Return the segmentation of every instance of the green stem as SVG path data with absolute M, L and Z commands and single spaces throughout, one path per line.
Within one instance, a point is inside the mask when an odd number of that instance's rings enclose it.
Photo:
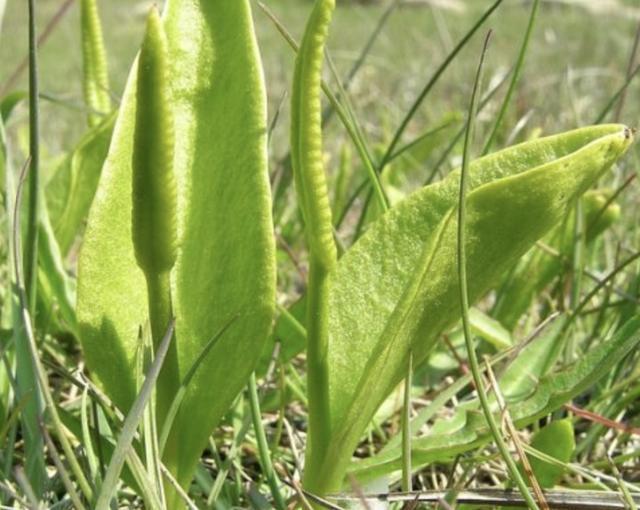
M 463 159 L 460 181 L 460 194 L 458 214 L 458 268 L 462 322 L 465 342 L 471 371 L 482 409 L 497 447 L 503 458 L 513 479 L 531 510 L 537 510 L 538 508 L 523 479 L 510 452 L 499 428 L 495 421 L 485 389 L 471 333 L 469 315 L 469 304 L 466 268 L 465 228 L 466 206 L 466 192 L 469 163 L 470 145 L 473 135 L 474 120 L 477 108 L 476 100 L 488 43 L 492 32 L 489 32 L 485 40 L 475 80 L 469 108 L 469 114 L 464 142 Z
M 29 150 L 30 154 L 28 184 L 29 193 L 25 256 L 22 262 L 25 276 L 26 306 L 31 317 L 35 317 L 36 309 L 37 286 L 39 191 L 39 121 L 38 74 L 35 0 L 29 0 L 28 4 L 29 18 L 28 23 L 29 31 L 28 35 L 29 47 L 28 59 L 29 69 Z M 16 348 L 17 380 L 21 395 L 31 395 L 21 420 L 23 433 L 25 437 L 26 465 L 26 472 L 32 486 L 39 498 L 42 494 L 46 477 L 45 467 L 41 454 L 44 446 L 38 425 L 43 408 L 42 396 L 37 384 L 31 358 L 26 330 L 16 324 L 15 332 Z M 22 230 L 18 219 L 13 227 L 18 233 Z
M 29 142 L 30 158 L 28 210 L 28 219 L 25 252 L 25 286 L 28 298 L 30 316 L 35 317 L 37 282 L 38 234 L 39 200 L 40 177 L 39 172 L 39 93 L 36 28 L 35 23 L 35 0 L 29 0 L 28 6 L 29 10 Z
M 166 333 L 167 327 L 173 319 L 171 298 L 170 271 L 162 271 L 164 272 L 147 274 L 147 285 L 149 312 L 149 319 L 155 356 Z M 164 424 L 170 412 L 172 403 L 180 387 L 180 379 L 178 363 L 177 342 L 171 341 L 166 356 L 155 385 L 156 396 L 155 401 L 155 418 L 156 424 Z M 179 454 L 179 444 L 174 441 L 165 443 L 161 455 L 165 466 L 174 474 Z M 180 497 L 173 485 L 165 477 L 163 486 L 168 508 L 177 508 L 180 504 Z
M 154 352 L 157 350 L 167 330 L 169 324 L 173 318 L 172 312 L 170 278 L 170 272 L 167 271 L 147 276 L 147 285 L 149 309 L 149 318 L 154 348 Z M 172 342 L 157 383 L 157 423 L 163 424 L 167 415 L 170 404 L 179 387 L 179 375 L 176 342 Z
M 312 258 L 310 262 L 308 287 L 307 338 L 307 389 L 309 404 L 309 416 L 308 449 L 304 475 L 304 486 L 313 493 L 323 478 L 322 471 L 323 459 L 329 445 L 331 435 L 330 418 L 330 406 L 328 390 L 329 385 L 327 358 L 328 332 L 328 316 L 329 308 L 328 299 L 329 291 L 327 279 L 329 271 L 316 259 Z
M 272 465 L 269 447 L 267 442 L 265 433 L 262 424 L 261 413 L 258 395 L 255 372 L 251 374 L 249 382 L 249 400 L 253 424 L 256 436 L 261 466 L 270 488 L 274 501 L 274 505 L 277 510 L 283 510 L 287 507 L 285 501 L 280 491 L 279 482 Z
M 403 492 L 410 492 L 412 488 L 411 438 L 411 393 L 412 381 L 413 359 L 413 355 L 410 351 L 409 356 L 407 374 L 405 381 L 404 398 L 402 421 L 402 488 Z

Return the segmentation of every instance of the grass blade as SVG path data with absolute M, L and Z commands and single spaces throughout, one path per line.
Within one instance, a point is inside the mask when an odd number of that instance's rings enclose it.
M 491 132 L 482 153 L 484 155 L 488 154 L 491 149 L 503 120 L 521 74 L 529 43 L 539 8 L 540 0 L 534 0 L 532 5 L 528 23 L 523 40 L 507 92 L 495 121 Z
M 621 87 L 615 92 L 607 103 L 603 108 L 596 118 L 594 124 L 598 124 L 602 123 L 615 105 L 622 98 L 631 82 L 640 71 L 640 65 L 637 65 L 626 77 L 625 81 Z
M 164 360 L 170 345 L 174 330 L 174 320 L 169 325 L 166 333 L 159 346 L 145 379 L 140 392 L 126 418 L 119 438 L 95 504 L 96 510 L 108 510 L 111 499 L 119 480 L 119 476 L 126 459 L 137 429 L 147 405 L 150 399 Z
M 496 0 L 463 37 L 441 64 L 419 94 L 403 119 L 386 151 L 382 158 L 378 167 L 378 173 L 382 172 L 395 150 L 411 120 L 422 103 L 438 81 L 444 72 L 476 32 L 501 4 L 503 0 Z
M 48 384 L 48 378 L 39 357 L 31 316 L 29 312 L 27 296 L 22 277 L 22 259 L 20 249 L 20 207 L 25 177 L 25 173 L 29 167 L 28 163 L 24 168 L 17 188 L 13 214 L 13 259 L 15 280 L 19 299 L 27 346 L 31 357 L 32 369 L 35 373 L 31 381 L 36 381 L 43 398 L 45 406 L 71 469 L 86 499 L 91 500 L 93 491 L 84 474 L 68 439 L 58 413 L 54 399 Z
M 163 424 L 159 441 L 159 447 L 160 455 L 162 455 L 175 418 L 179 410 L 189 385 L 197 371 L 211 350 L 227 329 L 228 329 L 239 316 L 234 316 L 204 347 L 202 351 L 189 370 L 182 381 L 168 410 L 167 415 Z
M 260 406 L 258 395 L 255 371 L 250 377 L 248 388 L 249 396 L 249 401 L 254 429 L 258 446 L 261 467 L 269 485 L 274 501 L 275 508 L 279 510 L 283 510 L 287 507 L 279 486 L 279 481 L 272 464 L 270 452 L 265 433 L 262 424 Z

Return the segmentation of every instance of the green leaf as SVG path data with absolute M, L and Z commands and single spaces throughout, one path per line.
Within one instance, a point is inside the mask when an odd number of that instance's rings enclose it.
M 53 229 L 63 255 L 67 254 L 80 230 L 86 218 L 97 188 L 102 168 L 106 158 L 115 120 L 115 115 L 111 115 L 84 135 L 76 147 L 62 162 L 47 185 L 45 194 L 50 217 Z
M 233 317 L 237 318 L 213 348 L 190 383 L 170 435 L 163 460 L 184 487 L 188 484 L 209 434 L 246 383 L 269 333 L 275 299 L 275 264 L 267 170 L 266 145 L 267 124 L 264 85 L 248 0 L 169 0 L 164 21 L 169 45 L 170 81 L 176 138 L 174 167 L 178 186 L 178 257 L 171 281 L 180 374 L 183 378 L 209 340 Z M 125 92 L 109 152 L 92 209 L 79 262 L 78 313 L 82 342 L 90 370 L 116 404 L 126 412 L 135 398 L 135 369 L 138 329 L 147 319 L 147 300 L 144 277 L 134 258 L 131 227 L 132 191 L 131 159 L 136 108 L 136 69 L 134 65 Z
M 570 419 L 564 419 L 550 423 L 535 433 L 531 442 L 531 447 L 553 458 L 565 463 L 570 461 L 575 449 L 575 441 L 573 425 Z M 565 470 L 560 466 L 551 464 L 533 456 L 529 456 L 529 461 L 534 475 L 542 488 L 551 488 L 557 483 L 564 473 Z
M 609 339 L 604 341 L 583 355 L 577 363 L 558 372 L 549 374 L 543 377 L 527 397 L 519 396 L 517 400 L 507 399 L 507 404 L 512 418 L 517 427 L 523 427 L 554 411 L 583 392 L 608 373 L 611 369 L 640 343 L 640 318 L 636 317 L 625 324 Z M 432 462 L 449 460 L 457 455 L 481 446 L 491 440 L 491 435 L 482 413 L 478 412 L 478 403 L 475 399 L 463 404 L 464 409 L 457 413 L 450 419 L 437 422 L 429 433 L 412 441 L 412 461 L 414 469 L 418 469 Z M 401 454 L 399 446 L 362 461 L 353 463 L 349 470 L 362 484 L 397 470 L 401 468 Z M 499 411 L 496 405 L 496 416 Z
M 336 271 L 330 274 L 328 365 L 331 433 L 333 439 L 325 454 L 322 472 L 333 473 L 324 480 L 326 491 L 339 489 L 350 456 L 376 409 L 393 388 L 402 380 L 410 350 L 417 365 L 429 353 L 441 331 L 458 319 L 458 293 L 455 256 L 457 224 L 455 214 L 460 171 L 455 171 L 440 183 L 419 190 L 379 219 L 340 260 Z M 467 222 L 467 258 L 470 300 L 475 300 L 482 296 L 513 263 L 565 216 L 569 203 L 582 193 L 626 151 L 632 141 L 631 131 L 621 125 L 604 125 L 585 128 L 519 145 L 477 160 L 470 165 Z
M 8 278 L 7 293 L 3 312 L 7 313 L 6 326 L 12 330 L 14 353 L 15 373 L 8 376 L 15 380 L 15 398 L 25 407 L 20 411 L 21 433 L 24 438 L 25 457 L 24 461 L 26 476 L 38 495 L 42 492 L 46 475 L 42 454 L 43 446 L 43 438 L 38 426 L 43 407 L 41 394 L 38 388 L 36 373 L 28 344 L 28 340 L 17 292 L 16 278 L 14 268 L 14 239 L 16 197 L 19 178 L 11 163 L 10 148 L 7 143 L 4 127 L 4 119 L 0 119 L 0 165 L 4 180 L 2 184 L 3 204 L 6 214 L 4 225 L 6 229 Z

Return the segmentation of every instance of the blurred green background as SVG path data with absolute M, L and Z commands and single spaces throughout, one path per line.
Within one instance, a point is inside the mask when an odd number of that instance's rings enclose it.
M 589 123 L 623 81 L 637 25 L 640 20 L 640 3 L 636 0 L 556 0 L 543 2 L 517 94 L 510 110 L 506 125 L 513 127 L 519 119 L 528 116 L 523 134 L 537 126 L 550 133 Z M 412 0 L 394 12 L 353 85 L 351 96 L 356 112 L 371 143 L 385 139 L 397 125 L 419 91 L 445 56 L 482 12 L 492 4 L 493 0 Z M 46 152 L 52 158 L 72 146 L 85 128 L 85 115 L 72 107 L 82 105 L 78 2 L 71 2 L 69 9 L 42 48 L 40 54 L 42 92 L 62 102 L 43 102 L 43 139 Z M 101 0 L 99 5 L 105 31 L 113 96 L 117 101 L 141 38 L 144 17 L 152 2 L 133 2 L 129 0 Z M 407 134 L 407 138 L 437 121 L 447 112 L 465 109 L 482 38 L 486 29 L 482 29 L 447 72 L 423 106 Z M 388 2 L 358 2 L 338 0 L 338 8 L 331 31 L 329 46 L 332 57 L 342 76 L 349 70 Z M 486 74 L 488 86 L 513 65 L 528 18 L 530 2 L 519 0 L 506 0 L 485 26 L 494 30 Z M 272 116 L 288 90 L 293 66 L 293 53 L 256 2 L 252 2 L 264 65 Z M 27 55 L 27 3 L 20 0 L 8 0 L 0 44 L 0 87 Z M 310 0 L 265 0 L 266 4 L 297 38 L 301 32 L 311 4 Z M 287 151 L 287 109 L 285 100 L 272 142 L 272 153 L 277 156 Z M 43 29 L 65 0 L 38 0 L 38 30 Z M 638 101 L 628 101 L 621 120 L 633 125 L 638 123 Z M 497 103 L 482 114 L 479 122 L 491 122 Z M 638 96 L 639 84 L 631 84 L 629 97 Z M 26 109 L 22 109 L 14 122 L 24 122 Z M 26 88 L 25 73 L 15 87 Z M 342 137 L 340 126 L 335 122 L 333 128 Z

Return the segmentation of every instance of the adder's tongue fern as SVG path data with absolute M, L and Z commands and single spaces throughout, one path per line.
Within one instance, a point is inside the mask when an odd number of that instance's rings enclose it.
M 307 354 L 309 409 L 309 428 L 305 474 L 305 485 L 312 491 L 320 474 L 315 471 L 330 439 L 330 418 L 327 388 L 329 383 L 327 362 L 328 336 L 328 302 L 329 290 L 327 277 L 335 269 L 337 262 L 337 251 L 333 235 L 332 220 L 322 156 L 321 101 L 321 79 L 324 48 L 333 11 L 335 7 L 335 0 L 317 0 L 311 14 L 297 55 L 294 73 L 291 114 L 291 157 L 297 195 L 306 226 L 306 236 L 309 252 L 309 267 L 307 317 Z
M 153 7 L 147 21 L 146 31 L 138 62 L 137 104 L 132 163 L 132 233 L 135 258 L 146 277 L 149 306 L 149 318 L 154 345 L 160 342 L 172 317 L 170 278 L 170 272 L 175 263 L 177 254 L 176 183 L 173 166 L 174 152 L 174 130 L 167 73 L 168 59 L 167 41 L 158 11 Z M 165 362 L 164 373 L 159 380 L 159 418 L 164 416 L 163 402 L 168 402 L 177 389 L 179 381 L 175 343 Z

